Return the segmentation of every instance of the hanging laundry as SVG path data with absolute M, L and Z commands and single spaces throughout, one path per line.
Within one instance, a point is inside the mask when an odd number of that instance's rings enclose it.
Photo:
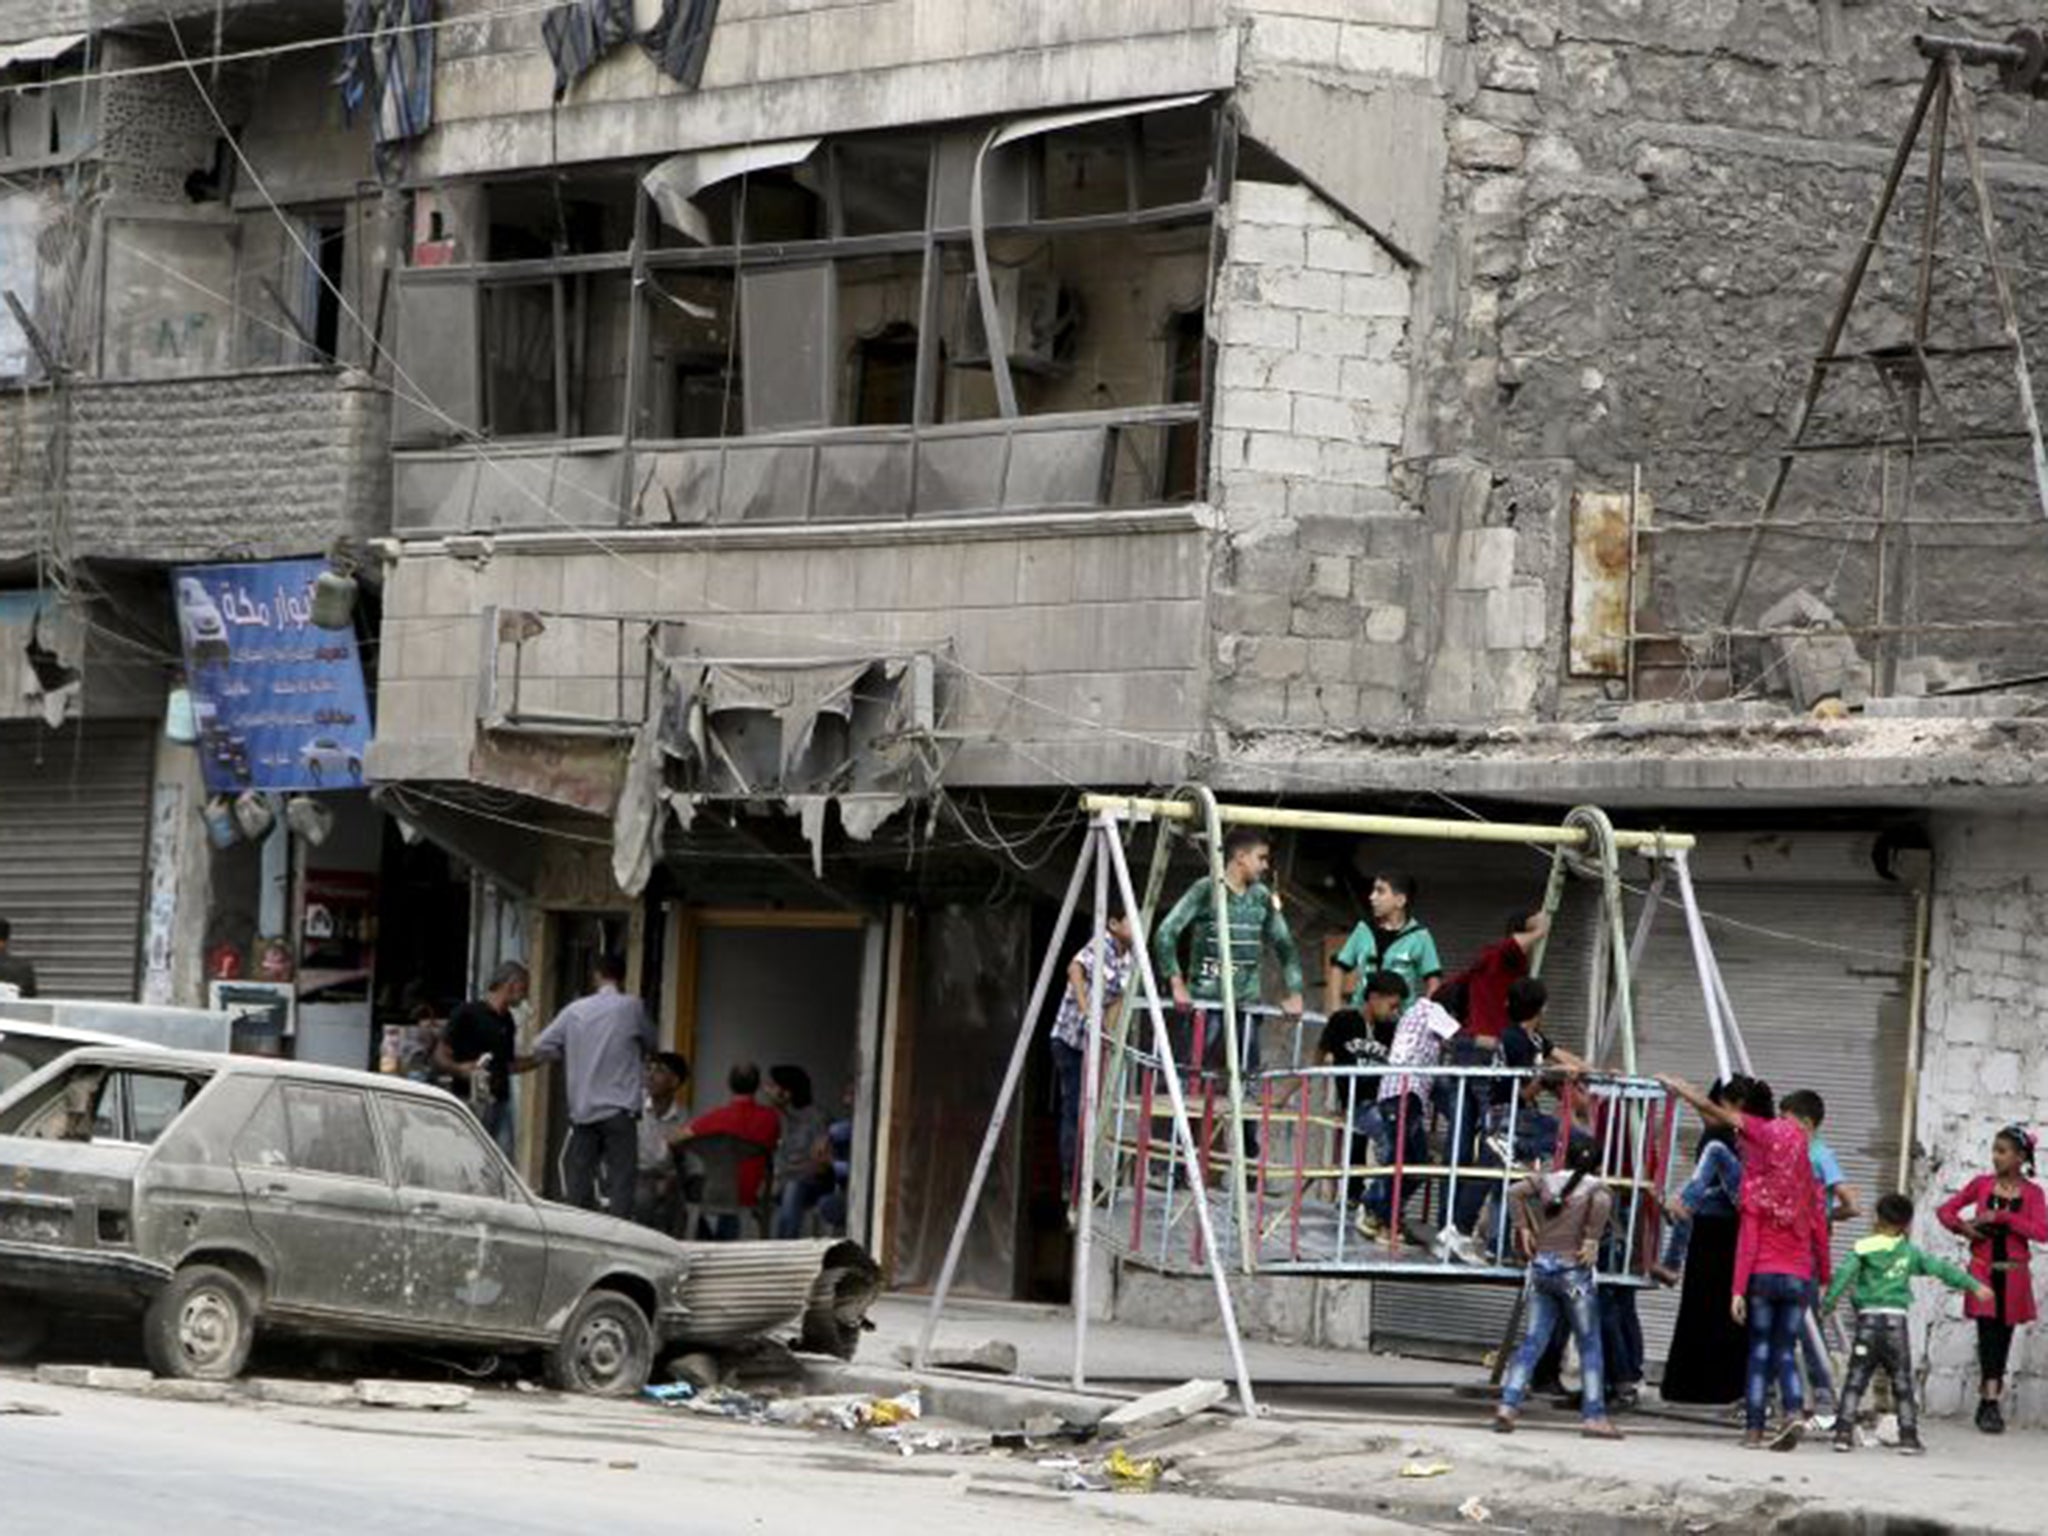
M 718 13 L 720 0 L 663 0 L 659 18 L 639 39 L 661 71 L 690 90 L 698 89 Z
M 341 94 L 346 120 L 351 123 L 366 106 L 372 111 L 372 133 L 379 173 L 388 177 L 396 172 L 399 148 L 423 136 L 432 127 L 433 71 L 435 53 L 434 0 L 347 0 L 340 68 L 334 82 Z
M 592 69 L 603 55 L 632 36 L 632 0 L 571 0 L 548 11 L 542 21 L 542 38 L 555 69 L 554 99 L 559 102 L 573 85 Z

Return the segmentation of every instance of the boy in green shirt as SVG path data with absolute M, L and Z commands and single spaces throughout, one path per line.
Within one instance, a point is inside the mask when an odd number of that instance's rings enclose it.
M 1917 1408 L 1907 1324 L 1911 1279 L 1931 1275 L 1952 1287 L 1989 1298 L 1989 1291 L 1961 1269 L 1914 1246 L 1905 1236 L 1914 1215 L 1913 1201 L 1900 1194 L 1885 1195 L 1877 1203 L 1874 1235 L 1856 1242 L 1850 1261 L 1837 1273 L 1824 1298 L 1822 1312 L 1830 1311 L 1843 1293 L 1854 1290 L 1857 1320 L 1847 1377 L 1839 1399 L 1834 1445 L 1839 1453 L 1855 1449 L 1855 1417 L 1859 1400 L 1879 1365 L 1890 1378 L 1899 1424 L 1899 1452 L 1910 1455 L 1925 1454 L 1917 1432 Z
M 1298 950 L 1275 895 L 1264 882 L 1270 863 L 1270 839 L 1257 828 L 1235 827 L 1224 838 L 1224 893 L 1229 933 L 1222 943 L 1215 931 L 1213 886 L 1207 878 L 1196 880 L 1155 928 L 1152 944 L 1156 973 L 1170 984 L 1175 1007 L 1186 1011 L 1196 1002 L 1213 1003 L 1222 999 L 1222 965 L 1231 965 L 1234 1001 L 1240 1011 L 1259 1002 L 1261 995 L 1261 957 L 1269 946 L 1281 966 L 1285 1014 L 1301 1014 L 1303 980 Z M 1258 1070 L 1258 1027 L 1244 1029 L 1241 1069 L 1247 1076 Z M 1208 1030 L 1204 1056 L 1220 1061 L 1222 1031 L 1213 1026 Z M 1179 950 L 1184 933 L 1191 939 L 1188 973 L 1184 975 Z
M 1398 975 L 1407 984 L 1411 1000 L 1431 996 L 1443 969 L 1431 931 L 1412 917 L 1410 907 L 1416 886 L 1412 874 L 1391 869 L 1376 876 L 1368 898 L 1370 918 L 1357 924 L 1332 962 L 1337 991 L 1347 977 L 1352 979 L 1351 1007 L 1364 1008 L 1366 979 L 1377 970 Z

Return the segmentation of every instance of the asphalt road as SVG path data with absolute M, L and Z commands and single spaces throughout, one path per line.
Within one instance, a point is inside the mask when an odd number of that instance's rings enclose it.
M 232 1533 L 491 1533 L 661 1533 L 792 1532 L 818 1536 L 958 1536 L 1105 1529 L 1248 1536 L 1298 1536 L 1305 1529 L 1372 1536 L 1416 1527 L 1274 1503 L 1214 1499 L 1169 1492 L 1123 1495 L 1061 1493 L 1057 1474 L 1022 1458 L 921 1454 L 909 1459 L 851 1436 L 712 1420 L 656 1407 L 488 1391 L 467 1411 L 444 1414 L 352 1408 L 310 1410 L 249 1403 L 189 1404 L 45 1386 L 18 1376 L 0 1375 L 0 1527 L 6 1530 L 216 1536 Z

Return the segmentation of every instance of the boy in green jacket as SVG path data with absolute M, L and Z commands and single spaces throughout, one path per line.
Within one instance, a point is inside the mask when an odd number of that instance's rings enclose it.
M 1925 1454 L 1917 1432 L 1917 1406 L 1907 1327 L 1911 1280 L 1917 1276 L 1934 1276 L 1953 1288 L 1986 1296 L 1989 1292 L 1966 1272 L 1917 1248 L 1905 1236 L 1915 1213 L 1911 1199 L 1890 1193 L 1877 1202 L 1874 1234 L 1855 1243 L 1851 1260 L 1838 1272 L 1827 1291 L 1821 1309 L 1824 1316 L 1845 1292 L 1854 1290 L 1857 1322 L 1846 1381 L 1839 1399 L 1834 1445 L 1839 1453 L 1855 1449 L 1855 1417 L 1859 1400 L 1879 1365 L 1890 1379 L 1899 1425 L 1898 1451 L 1908 1455 Z

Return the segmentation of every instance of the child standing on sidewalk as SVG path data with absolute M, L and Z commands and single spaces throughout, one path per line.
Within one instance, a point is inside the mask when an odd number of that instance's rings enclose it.
M 1607 1415 L 1603 1391 L 1603 1349 L 1593 1266 L 1612 1211 L 1612 1195 L 1598 1176 L 1600 1149 L 1590 1141 L 1572 1143 L 1564 1169 L 1519 1181 L 1508 1194 L 1518 1237 L 1529 1262 L 1529 1318 L 1525 1333 L 1504 1382 L 1494 1428 L 1501 1433 L 1513 1432 L 1536 1365 L 1562 1315 L 1568 1319 L 1581 1364 L 1583 1434 L 1590 1438 L 1621 1439 Z
M 1993 1173 L 1978 1175 L 1941 1206 L 1937 1215 L 1943 1226 L 1968 1238 L 1971 1246 L 1970 1274 L 1992 1292 L 1988 1299 L 1971 1298 L 1964 1313 L 1977 1321 L 1980 1371 L 1980 1402 L 1976 1417 L 1977 1428 L 1990 1435 L 2004 1432 L 2000 1401 L 2015 1328 L 2037 1317 L 2030 1273 L 2030 1243 L 2048 1242 L 2048 1200 L 2035 1182 L 2035 1137 L 2019 1125 L 2009 1125 L 1995 1134 L 1992 1151 Z
M 1915 1212 L 1911 1199 L 1891 1193 L 1878 1200 L 1874 1234 L 1855 1243 L 1852 1257 L 1828 1288 L 1821 1310 L 1830 1311 L 1845 1292 L 1853 1295 L 1857 1321 L 1834 1434 L 1835 1450 L 1846 1453 L 1855 1449 L 1855 1418 L 1859 1401 L 1877 1368 L 1883 1367 L 1890 1381 L 1899 1422 L 1898 1448 L 1902 1454 L 1917 1455 L 1925 1452 L 1917 1434 L 1917 1406 L 1907 1322 L 1912 1278 L 1930 1275 L 1985 1302 L 1991 1300 L 1991 1289 L 1954 1266 L 1919 1249 L 1905 1238 Z

